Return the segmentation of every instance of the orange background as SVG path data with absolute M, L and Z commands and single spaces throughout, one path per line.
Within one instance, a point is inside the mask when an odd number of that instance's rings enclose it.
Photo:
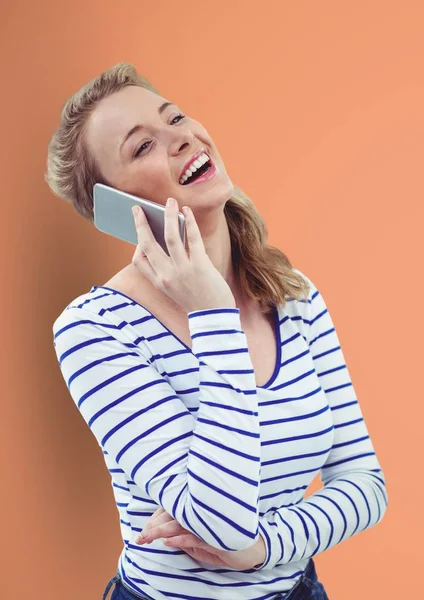
M 100 233 L 50 192 L 43 179 L 47 146 L 65 99 L 95 75 L 121 61 L 132 62 L 167 97 L 205 125 L 222 154 L 232 180 L 252 198 L 269 227 L 269 242 L 280 247 L 297 267 L 310 276 L 324 296 L 334 320 L 365 419 L 388 482 L 389 506 L 382 523 L 345 541 L 315 558 L 318 574 L 332 600 L 412 598 L 421 585 L 423 523 L 422 430 L 423 286 L 424 10 L 422 1 L 230 1 L 133 1 L 77 0 L 73 2 L 15 0 L 0 8 L 1 104 L 1 229 L 2 435 L 2 567 L 1 596 L 8 600 L 35 598 L 68 600 L 100 598 L 108 580 L 114 575 L 121 546 L 117 512 L 101 450 L 69 396 L 53 352 L 52 323 L 71 299 L 106 280 L 131 261 L 134 247 Z M 307 494 L 321 485 L 315 479 Z

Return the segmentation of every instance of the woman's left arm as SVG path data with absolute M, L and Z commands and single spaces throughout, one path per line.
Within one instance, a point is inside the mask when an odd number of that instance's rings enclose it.
M 377 524 L 382 518 L 387 508 L 388 499 L 385 477 L 377 457 L 348 371 L 335 327 L 323 297 L 308 277 L 311 288 L 308 304 L 308 316 L 306 325 L 307 339 L 320 384 L 327 397 L 334 424 L 334 438 L 332 448 L 321 470 L 321 477 L 324 487 L 297 504 L 268 512 L 260 519 L 259 528 L 266 545 L 266 559 L 257 569 L 271 569 L 277 564 L 285 564 L 313 556 L 330 548 L 344 540 Z
M 259 520 L 260 537 L 254 547 L 242 551 L 236 555 L 208 547 L 180 527 L 176 522 L 156 531 L 151 539 L 170 535 L 170 545 L 181 547 L 189 553 L 188 545 L 219 555 L 220 563 L 211 556 L 211 564 L 225 564 L 230 567 L 231 555 L 243 562 L 245 556 L 245 564 L 231 567 L 238 568 L 272 569 L 276 564 L 285 564 L 314 556 L 332 547 L 346 539 L 377 524 L 386 512 L 388 500 L 385 477 L 377 457 L 352 383 L 335 328 L 324 299 L 311 280 L 307 278 L 311 286 L 306 317 L 306 337 L 320 384 L 326 395 L 334 424 L 334 438 L 332 448 L 321 470 L 321 477 L 324 487 L 297 504 L 289 507 L 285 506 L 265 513 Z M 262 556 L 264 561 L 255 563 L 255 558 L 250 562 L 253 552 L 255 557 Z M 166 519 L 173 521 L 172 517 L 161 517 Z

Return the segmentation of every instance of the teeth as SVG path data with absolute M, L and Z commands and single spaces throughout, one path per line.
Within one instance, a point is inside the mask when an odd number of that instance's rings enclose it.
M 204 153 L 199 157 L 197 158 L 185 172 L 178 182 L 183 185 L 185 181 L 199 168 L 204 164 L 209 161 L 209 158 L 206 153 Z

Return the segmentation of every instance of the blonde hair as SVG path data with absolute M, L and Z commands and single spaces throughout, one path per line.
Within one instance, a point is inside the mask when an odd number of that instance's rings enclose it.
M 145 77 L 138 73 L 133 65 L 128 63 L 118 63 L 93 79 L 70 97 L 63 106 L 59 125 L 53 135 L 48 147 L 47 167 L 45 179 L 53 193 L 66 201 L 71 202 L 75 211 L 89 221 L 93 223 L 93 187 L 95 183 L 106 183 L 88 150 L 85 139 L 85 134 L 88 118 L 100 100 L 127 86 L 134 85 L 139 86 L 159 95 L 159 93 Z M 238 277 L 242 291 L 248 296 L 258 301 L 261 310 L 268 314 L 276 304 L 285 305 L 286 296 L 298 299 L 308 297 L 310 289 L 308 280 L 293 268 L 287 256 L 277 248 L 267 244 L 267 229 L 264 221 L 247 195 L 238 187 L 234 185 L 234 193 L 223 208 L 229 229 L 234 269 Z

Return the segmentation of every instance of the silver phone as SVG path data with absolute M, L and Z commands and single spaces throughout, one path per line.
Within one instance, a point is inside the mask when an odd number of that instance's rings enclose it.
M 139 205 L 143 210 L 149 225 L 156 240 L 169 256 L 164 234 L 165 206 L 133 195 L 103 184 L 97 183 L 93 186 L 94 214 L 94 223 L 96 228 L 105 233 L 135 245 L 139 244 L 132 209 L 133 205 Z M 181 239 L 184 245 L 186 240 L 185 217 L 180 211 L 178 217 L 178 226 Z

